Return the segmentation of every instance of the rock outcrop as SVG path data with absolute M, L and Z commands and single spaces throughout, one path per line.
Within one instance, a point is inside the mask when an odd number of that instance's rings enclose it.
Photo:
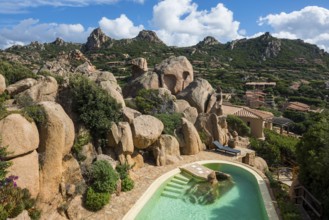
M 154 72 L 148 72 L 138 77 L 127 84 L 123 89 L 123 96 L 126 97 L 135 97 L 140 89 L 158 89 L 159 87 L 159 82 L 158 75 Z
M 6 82 L 4 76 L 0 74 L 0 94 L 1 94 L 5 91 L 6 87 Z
M 187 59 L 187 58 L 183 56 L 178 56 L 180 57 L 172 57 L 165 60 L 155 67 L 155 71 L 157 72 L 160 78 L 160 87 L 166 88 L 166 89 L 170 90 L 172 94 L 176 94 L 183 90 L 184 89 L 192 82 L 194 78 L 193 73 L 193 68 L 191 64 Z
M 34 79 L 30 78 L 26 78 L 8 86 L 6 89 L 9 95 L 14 96 L 26 90 L 31 88 L 32 86 L 36 85 L 38 81 Z
M 140 31 L 138 35 L 133 39 L 136 40 L 140 40 L 150 42 L 162 44 L 164 44 L 158 37 L 154 31 L 147 30 L 144 30 Z
M 102 46 L 103 45 L 110 40 L 110 38 L 104 34 L 104 32 L 99 28 L 95 28 L 97 29 L 93 30 L 89 37 L 88 36 L 87 43 L 85 45 L 85 49 L 89 51 L 89 50 L 93 50 L 101 48 Z
M 37 149 L 39 144 L 39 135 L 38 130 L 34 122 L 30 122 L 21 115 L 19 114 L 11 114 L 6 117 L 0 121 L 0 132 L 2 140 L 2 146 L 8 146 L 7 151 L 11 153 L 7 156 L 10 158 L 16 157 L 30 152 Z
M 179 93 L 178 92 L 177 98 L 179 99 L 183 99 L 189 102 L 189 104 L 193 107 L 197 108 L 197 109 L 199 113 L 203 113 L 207 111 L 207 108 L 208 102 L 212 94 L 216 93 L 215 92 L 214 90 L 207 80 L 200 78 L 199 78 L 189 84 L 184 90 Z
M 20 97 L 28 97 L 35 102 L 48 101 L 55 101 L 58 89 L 58 85 L 56 79 L 50 76 L 45 76 L 47 77 L 41 77 L 39 78 L 37 83 L 30 88 L 19 94 L 17 95 Z
M 196 108 L 190 106 L 188 102 L 184 100 L 180 99 L 179 100 L 175 100 L 174 105 L 174 111 L 177 113 L 182 113 L 184 118 L 185 118 L 191 122 L 193 124 L 195 123 L 198 116 L 198 112 Z
M 224 116 L 217 116 L 217 115 L 213 113 L 211 114 L 199 114 L 199 115 L 196 121 L 195 125 L 198 131 L 203 134 L 205 143 L 209 148 L 213 148 L 212 143 L 215 140 L 219 141 L 222 145 L 227 146 L 230 138 L 229 133 L 227 126 L 226 119 Z
M 262 172 L 264 173 L 266 173 L 264 172 L 268 170 L 268 166 L 266 161 L 263 158 L 259 157 L 256 156 L 254 162 L 254 164 L 255 168 L 256 168 Z
M 23 156 L 15 158 L 11 160 L 12 164 L 8 169 L 9 174 L 7 175 L 11 175 L 18 176 L 18 179 L 16 181 L 18 186 L 22 188 L 27 188 L 31 194 L 32 198 L 36 198 L 39 192 L 39 167 L 38 154 L 35 150 L 33 152 Z
M 59 186 L 61 182 L 62 175 L 63 169 L 62 161 L 64 156 L 69 153 L 73 144 L 74 138 L 74 126 L 72 120 L 68 116 L 60 105 L 56 103 L 52 102 L 41 102 L 40 105 L 44 109 L 46 116 L 47 120 L 41 124 L 39 131 L 40 135 L 40 141 L 39 152 L 41 156 L 41 167 L 40 192 L 38 198 L 38 202 L 47 203 L 51 201 L 58 192 Z
M 135 118 L 143 114 L 138 111 L 134 109 L 128 107 L 124 107 L 122 111 L 123 113 L 123 117 L 124 121 L 128 122 L 129 124 L 133 124 L 132 123 L 134 119 Z
M 203 150 L 203 144 L 197 131 L 193 124 L 186 119 L 184 118 L 182 118 L 182 126 L 183 142 L 183 146 L 181 146 L 180 145 L 182 154 L 187 155 L 194 155 L 198 153 L 202 150 Z
M 210 46 L 219 44 L 219 43 L 215 38 L 211 36 L 208 36 L 206 37 L 201 41 L 196 45 L 198 46 Z
M 145 149 L 154 143 L 160 136 L 164 128 L 164 126 L 162 122 L 158 119 L 152 116 L 148 115 L 142 115 L 137 117 L 133 120 L 132 127 L 133 138 L 134 146 L 139 149 Z
M 148 71 L 148 69 L 147 62 L 145 58 L 134 58 L 136 59 L 132 59 L 128 64 L 132 65 L 132 76 L 134 79 L 142 75 Z
M 181 160 L 180 154 L 179 143 L 175 137 L 170 135 L 161 135 L 159 139 L 157 141 L 153 146 L 153 153 L 156 163 L 157 166 L 162 166 L 176 163 L 180 160 Z

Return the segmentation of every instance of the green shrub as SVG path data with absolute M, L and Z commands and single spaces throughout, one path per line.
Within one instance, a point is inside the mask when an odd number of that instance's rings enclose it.
M 8 213 L 5 208 L 1 205 L 0 206 L 0 220 L 6 220 L 8 217 Z
M 162 121 L 162 122 L 164 125 L 164 133 L 167 134 L 174 135 L 175 130 L 178 130 L 181 126 L 181 122 L 182 114 L 180 113 L 174 113 L 172 114 L 156 114 L 155 117 Z
M 87 158 L 80 152 L 82 151 L 82 147 L 87 144 L 91 141 L 91 137 L 90 137 L 89 133 L 84 134 L 80 135 L 75 139 L 74 146 L 73 144 L 72 150 L 73 154 L 78 161 L 83 161 Z
M 28 118 L 32 119 L 38 124 L 39 124 L 43 123 L 46 119 L 46 114 L 44 110 L 41 106 L 37 105 L 37 103 L 33 101 L 31 97 L 27 96 L 19 96 L 15 97 L 16 101 L 20 107 L 22 107 L 23 114 Z
M 244 121 L 238 117 L 233 115 L 228 115 L 226 120 L 229 128 L 230 132 L 236 131 L 240 136 L 249 136 L 250 134 L 250 129 Z
M 124 192 L 132 190 L 134 187 L 134 181 L 129 177 L 127 177 L 123 179 L 121 184 L 122 188 L 122 192 L 123 190 Z
M 90 186 L 87 190 L 85 201 L 85 203 L 84 203 L 86 208 L 91 211 L 98 211 L 102 209 L 105 205 L 109 203 L 110 197 L 110 193 L 106 192 L 97 192 L 91 187 Z
M 139 111 L 145 114 L 156 115 L 154 114 L 173 113 L 174 111 L 174 103 L 172 99 L 171 98 L 170 94 L 160 95 L 158 90 L 147 89 L 143 89 L 138 92 L 138 93 L 135 99 L 136 105 Z
M 127 163 L 123 164 L 122 165 L 120 164 L 116 166 L 116 170 L 118 173 L 121 180 L 127 178 L 129 173 L 129 171 L 131 168 L 131 166 Z
M 103 90 L 93 82 L 84 77 L 80 76 L 76 76 L 71 78 L 70 79 L 70 87 L 72 95 L 73 105 L 73 110 L 77 113 L 79 118 L 92 133 L 93 137 L 98 137 L 94 139 L 96 140 L 100 137 L 106 136 L 106 133 L 111 126 L 111 122 L 118 122 L 121 117 L 121 105 L 119 104 Z
M 110 163 L 104 160 L 100 160 L 93 163 L 91 170 L 91 177 L 92 183 L 91 185 L 95 191 L 100 192 L 108 192 L 112 194 L 116 189 L 116 184 L 119 178 L 118 174 L 115 171 L 110 164 Z
M 0 74 L 1 74 L 6 78 L 7 84 L 8 85 L 12 84 L 20 80 L 27 78 L 35 78 L 36 76 L 32 71 L 25 67 L 21 64 L 17 63 L 4 61 L 0 61 Z

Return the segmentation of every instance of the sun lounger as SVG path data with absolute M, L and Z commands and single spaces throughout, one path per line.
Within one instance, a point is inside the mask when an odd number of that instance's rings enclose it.
M 223 146 L 222 144 L 217 141 L 214 141 L 213 143 L 215 146 L 215 150 L 220 151 L 226 153 L 234 154 L 235 156 L 241 153 L 241 151 L 236 149 L 231 148 L 227 146 Z

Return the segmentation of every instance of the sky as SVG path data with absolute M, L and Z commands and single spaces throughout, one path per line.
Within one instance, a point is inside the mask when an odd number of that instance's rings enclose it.
M 196 44 L 207 36 L 212 36 L 223 43 L 238 39 L 255 37 L 269 31 L 274 37 L 293 39 L 301 39 L 309 43 L 315 44 L 329 52 L 329 0 L 323 0 L 0 0 L 0 49 L 4 49 L 14 45 L 26 45 L 33 41 L 46 42 L 52 42 L 58 37 L 70 42 L 85 43 L 92 30 L 99 27 L 103 30 L 105 34 L 114 39 L 133 38 L 143 29 L 155 31 L 160 39 L 170 46 L 190 46 Z

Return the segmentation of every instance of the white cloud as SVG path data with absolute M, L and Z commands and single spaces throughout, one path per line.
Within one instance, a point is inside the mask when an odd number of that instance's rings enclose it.
M 31 41 L 50 42 L 55 40 L 55 38 L 60 37 L 66 41 L 79 42 L 85 42 L 88 36 L 92 30 L 92 28 L 85 29 L 81 24 L 69 24 L 47 23 L 40 23 L 39 20 L 33 19 L 32 18 L 23 20 L 18 24 L 10 28 L 6 28 L 0 29 L 0 48 L 6 48 L 15 44 L 21 45 L 30 43 Z
M 210 11 L 204 10 L 198 10 L 198 5 L 190 0 L 163 0 L 153 7 L 153 18 L 151 22 L 160 38 L 168 45 L 185 46 L 193 45 L 197 43 L 207 36 L 212 36 L 223 42 L 239 38 L 241 38 L 239 31 L 239 22 L 234 20 L 232 11 L 228 10 L 224 5 L 220 3 L 215 7 L 210 9 Z
M 301 39 L 306 42 L 316 44 L 323 49 L 329 50 L 329 34 L 327 34 L 329 29 L 329 11 L 328 9 L 316 6 L 308 6 L 298 11 L 294 11 L 290 13 L 283 12 L 279 14 L 270 14 L 264 17 L 260 17 L 258 21 L 259 25 L 267 25 L 271 26 L 274 30 L 273 36 L 282 38 L 295 39 Z
M 106 5 L 115 3 L 120 1 L 122 0 L 1 0 L 0 3 L 0 13 L 3 14 L 10 14 L 23 13 L 27 12 L 29 8 L 44 6 L 60 7 L 64 6 L 73 7 L 83 7 L 91 5 Z M 136 3 L 143 4 L 145 0 L 129 0 L 127 1 L 132 1 Z
M 105 17 L 104 17 L 99 21 L 99 25 L 102 30 L 109 36 L 116 39 L 127 38 L 132 38 L 136 36 L 140 31 L 144 29 L 144 25 L 134 26 L 134 25 L 132 21 L 124 14 L 121 14 L 120 17 L 115 19 L 111 20 Z

